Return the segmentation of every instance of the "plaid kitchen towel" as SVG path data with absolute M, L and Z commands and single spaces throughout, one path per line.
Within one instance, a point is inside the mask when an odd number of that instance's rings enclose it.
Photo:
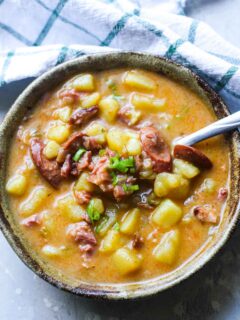
M 227 42 L 212 30 L 209 26 L 202 22 L 190 18 L 185 15 L 187 0 L 169 0 L 165 2 L 156 0 L 0 0 L 0 86 L 12 81 L 40 75 L 45 71 L 65 61 L 85 54 L 120 49 L 148 52 L 172 59 L 190 68 L 204 78 L 217 91 L 222 95 L 233 112 L 240 107 L 240 50 Z

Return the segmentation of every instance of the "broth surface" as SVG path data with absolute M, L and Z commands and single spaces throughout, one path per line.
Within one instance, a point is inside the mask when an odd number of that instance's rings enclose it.
M 104 209 L 94 210 L 101 215 L 94 221 L 89 223 L 97 242 L 93 251 L 86 249 L 79 239 L 69 234 L 69 226 L 84 220 L 78 212 L 89 213 L 89 203 L 80 204 L 75 197 L 77 176 L 72 176 L 62 180 L 57 188 L 52 187 L 39 171 L 32 159 L 30 148 L 31 139 L 41 139 L 45 147 L 49 141 L 54 141 L 61 147 L 74 132 L 86 132 L 93 125 L 102 126 L 105 131 L 97 133 L 98 139 L 104 139 L 111 129 L 132 134 L 134 147 L 140 141 L 139 135 L 143 127 L 154 127 L 160 132 L 170 149 L 174 139 L 180 136 L 189 134 L 215 121 L 216 117 L 201 98 L 184 86 L 164 76 L 141 70 L 130 71 L 126 69 L 90 73 L 94 79 L 94 87 L 86 90 L 79 89 L 83 82 L 76 83 L 78 75 L 44 96 L 39 102 L 33 112 L 26 117 L 17 131 L 11 144 L 7 189 L 10 195 L 10 205 L 15 218 L 18 222 L 26 240 L 30 243 L 31 247 L 42 259 L 70 277 L 94 283 L 99 282 L 119 283 L 146 280 L 174 270 L 191 257 L 207 240 L 214 229 L 219 223 L 226 196 L 227 188 L 229 153 L 228 146 L 221 135 L 200 143 L 196 147 L 208 157 L 213 164 L 212 168 L 207 170 L 199 168 L 199 174 L 189 179 L 190 189 L 187 195 L 179 199 L 170 189 L 165 196 L 157 196 L 153 194 L 154 182 L 159 172 L 153 172 L 153 179 L 139 179 L 132 185 L 137 185 L 140 190 L 136 190 L 129 196 L 118 201 L 96 186 L 91 191 L 87 190 L 91 197 L 102 200 Z M 151 193 L 155 202 L 151 209 L 140 207 L 137 215 L 137 226 L 133 227 L 134 231 L 120 231 L 126 218 L 137 206 L 133 203 L 134 195 L 142 191 L 143 187 Z M 69 124 L 69 118 L 78 108 L 82 108 L 83 102 L 94 93 L 99 93 L 99 97 L 92 96 L 93 101 L 97 101 L 96 105 L 100 105 L 100 113 L 82 125 Z M 168 221 L 170 226 L 163 226 L 164 222 L 154 222 L 153 215 L 165 199 L 170 199 L 181 211 L 181 217 L 174 223 Z M 119 111 L 126 106 L 138 113 L 136 123 L 130 126 L 120 120 Z M 154 89 L 145 89 L 134 82 L 129 84 L 125 77 L 131 72 L 135 75 L 143 76 L 155 85 Z M 197 206 L 207 208 L 207 214 L 213 212 L 216 218 L 216 222 L 202 221 L 193 209 Z M 167 233 L 177 231 L 177 238 L 160 246 L 160 251 L 155 249 Z M 110 230 L 117 241 L 108 243 L 110 250 L 104 250 L 104 240 Z M 108 216 L 113 221 L 106 232 L 101 232 L 101 225 Z M 43 200 L 32 200 L 35 190 L 43 190 Z M 118 110 L 111 121 L 108 114 L 115 114 L 111 99 L 115 100 Z M 136 155 L 130 155 L 125 152 L 116 156 L 135 160 Z M 57 126 L 66 128 L 54 134 L 49 134 L 49 130 Z M 109 146 L 105 140 L 99 154 L 103 156 Z M 126 252 L 118 252 L 121 248 L 126 248 L 131 257 L 123 257 Z M 24 181 L 14 184 L 14 178 L 24 176 Z M 178 174 L 174 164 L 170 174 Z M 73 90 L 71 94 L 60 94 L 67 90 Z M 143 101 L 146 96 L 152 104 Z M 101 101 L 107 97 L 111 97 L 105 103 Z M 90 173 L 89 167 L 81 171 Z M 97 160 L 99 151 L 93 153 Z M 113 179 L 117 169 L 112 169 Z M 30 222 L 26 219 L 36 215 Z M 134 94 L 137 101 L 134 107 Z M 66 134 L 66 139 L 60 137 Z M 49 161 L 56 161 L 54 157 Z M 76 156 L 76 152 L 70 156 Z

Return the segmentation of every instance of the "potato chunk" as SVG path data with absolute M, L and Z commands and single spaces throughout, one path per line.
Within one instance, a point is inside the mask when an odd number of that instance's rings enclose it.
M 133 156 L 138 155 L 140 155 L 142 151 L 142 148 L 141 143 L 139 139 L 131 138 L 133 139 L 130 139 L 127 143 L 126 147 L 128 154 L 129 155 Z
M 96 139 L 100 144 L 104 144 L 106 141 L 106 130 L 105 125 L 104 127 L 101 123 L 95 122 L 94 122 L 85 129 L 86 134 L 90 136 L 94 136 Z
M 95 88 L 94 79 L 92 75 L 90 74 L 83 74 L 85 75 L 81 75 L 75 78 L 72 84 L 73 88 L 77 90 L 78 91 L 86 91 L 90 92 L 94 90 Z
M 179 187 L 181 182 L 181 176 L 177 174 L 175 174 L 163 172 L 164 173 L 160 173 L 156 176 L 154 184 L 154 192 L 158 197 L 162 197 L 168 195 L 171 189 L 173 189 Z
M 85 212 L 84 208 L 78 204 L 77 203 L 72 195 L 71 196 L 70 194 L 66 196 L 57 200 L 56 206 L 61 214 L 62 215 L 69 219 L 70 219 L 75 222 L 83 220 L 82 219 L 82 217 Z
M 180 176 L 180 185 L 177 187 L 169 191 L 169 197 L 176 199 L 182 200 L 183 199 L 187 198 L 188 195 L 190 191 L 190 181 L 187 179 Z
M 41 251 L 42 251 L 43 254 L 49 257 L 56 257 L 62 255 L 64 250 L 64 247 L 57 247 L 50 245 L 47 245 L 43 246 Z
M 166 99 L 156 99 L 152 97 L 141 94 L 134 93 L 136 94 L 133 94 L 131 101 L 134 106 L 138 109 L 149 112 L 156 112 L 163 111 L 165 107 L 166 103 Z
M 93 197 L 95 198 L 92 198 L 90 202 L 92 207 L 99 213 L 102 214 L 105 210 L 103 202 L 100 198 Z
M 100 99 L 100 94 L 97 92 L 95 92 L 83 98 L 81 102 L 81 106 L 84 108 L 88 108 L 98 104 L 98 103 Z
M 58 119 L 59 118 L 62 122 L 67 123 L 68 123 L 71 116 L 72 110 L 70 107 L 66 106 L 67 107 L 64 107 L 60 109 L 56 110 L 56 112 L 54 113 Z
M 112 129 L 110 129 L 107 134 L 107 141 L 109 148 L 113 150 L 118 152 L 120 154 L 126 153 L 127 152 L 126 145 L 129 139 L 129 135 L 124 131 L 120 129 L 116 128 Z
M 100 249 L 98 249 L 102 252 L 112 252 L 118 249 L 121 244 L 121 237 L 119 232 L 114 230 L 109 230 L 104 238 L 101 242 Z
M 16 196 L 20 196 L 24 194 L 27 188 L 27 180 L 25 176 L 21 174 L 17 174 L 15 175 L 9 179 L 6 185 L 6 189 L 9 194 Z
M 118 111 L 120 107 L 118 102 L 111 96 L 108 96 L 100 101 L 99 104 L 100 111 L 101 115 L 107 122 L 112 123 L 115 121 Z
M 29 216 L 35 213 L 47 199 L 50 193 L 48 189 L 45 187 L 41 186 L 37 186 L 32 192 L 22 205 L 21 204 L 20 211 L 21 215 L 25 217 Z
M 60 144 L 66 141 L 68 138 L 70 134 L 70 131 L 68 127 L 64 125 L 58 125 L 60 126 L 56 126 L 49 128 L 47 135 L 48 139 L 53 140 Z
M 200 173 L 200 171 L 197 167 L 190 163 L 186 161 L 179 159 L 174 159 L 173 164 L 173 171 L 176 173 L 180 174 L 184 177 L 190 179 L 196 176 Z
M 44 150 L 44 155 L 45 155 L 47 159 L 53 159 L 57 157 L 59 149 L 60 149 L 60 146 L 57 142 L 53 141 L 49 141 L 45 147 Z
M 88 181 L 89 173 L 85 172 L 82 172 L 82 173 L 78 179 L 74 186 L 74 189 L 78 191 L 86 191 L 90 192 L 94 190 L 94 184 Z
M 134 234 L 137 229 L 139 223 L 140 217 L 140 211 L 137 207 L 136 209 L 130 210 L 124 217 L 120 227 L 120 231 L 125 234 L 130 235 Z
M 142 258 L 140 255 L 136 254 L 136 252 L 127 248 L 119 248 L 113 255 L 113 261 L 118 271 L 123 275 L 136 271 L 141 267 Z
M 164 234 L 159 244 L 154 248 L 153 253 L 154 258 L 158 261 L 162 263 L 170 265 L 174 263 L 176 260 L 178 253 L 180 242 L 180 234 L 178 230 L 172 230 Z
M 169 199 L 164 199 L 160 204 L 154 211 L 152 215 L 152 221 L 159 226 L 163 228 L 169 228 L 176 224 L 182 217 L 183 214 L 182 209 L 171 200 Z
M 128 86 L 135 89 L 142 90 L 147 90 L 151 91 L 156 89 L 157 86 L 156 85 L 155 81 L 148 77 L 144 75 L 137 71 L 129 71 L 129 73 L 128 71 L 124 77 L 123 82 L 123 83 Z

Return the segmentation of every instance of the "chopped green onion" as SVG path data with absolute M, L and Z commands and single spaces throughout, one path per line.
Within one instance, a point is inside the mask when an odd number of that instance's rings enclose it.
M 133 192 L 139 190 L 139 185 L 131 185 L 123 184 L 123 190 L 126 192 Z
M 114 171 L 113 171 L 110 173 L 112 178 L 112 182 L 113 186 L 116 186 L 118 183 L 118 177 Z
M 104 228 L 109 219 L 109 218 L 110 217 L 106 216 L 104 217 L 103 217 L 101 221 L 97 227 L 96 227 L 95 231 L 98 233 Z
M 104 149 L 100 149 L 99 152 L 99 156 L 104 156 L 106 154 L 106 150 Z
M 89 203 L 86 210 L 89 217 L 91 221 L 91 222 L 98 221 L 100 219 L 101 215 L 99 211 L 95 208 L 93 198 Z
M 110 168 L 113 169 L 117 170 L 122 173 L 124 173 L 128 172 L 128 170 L 132 168 L 135 169 L 135 162 L 133 156 L 130 157 L 125 159 L 121 159 L 117 156 L 110 158 Z
M 113 230 L 118 231 L 120 231 L 120 226 L 118 222 L 116 222 L 113 226 Z
M 86 151 L 86 149 L 82 148 L 81 148 L 74 154 L 73 159 L 73 160 L 77 162 L 78 161 L 79 161 L 82 156 Z

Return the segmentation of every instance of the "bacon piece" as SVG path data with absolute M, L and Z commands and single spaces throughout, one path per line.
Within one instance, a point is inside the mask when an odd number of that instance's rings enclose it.
M 72 168 L 72 163 L 71 156 L 69 153 L 66 157 L 64 162 L 61 168 L 61 176 L 64 178 L 68 178 L 70 176 Z
M 205 205 L 203 206 L 197 206 L 193 208 L 193 213 L 198 220 L 204 223 L 210 223 L 217 224 L 218 222 L 218 217 L 215 209 L 213 208 L 209 205 Z
M 33 214 L 35 215 L 31 215 L 31 216 L 26 218 L 21 221 L 21 225 L 23 225 L 27 227 L 31 227 L 33 226 L 40 225 L 42 223 L 43 215 L 44 214 Z
M 113 191 L 112 179 L 111 176 L 108 171 L 109 163 L 109 158 L 106 156 L 102 156 L 104 157 L 99 158 L 94 167 L 88 179 L 89 181 L 90 182 L 99 186 L 101 190 L 105 192 L 109 192 Z
M 70 124 L 78 125 L 82 125 L 84 122 L 84 124 L 97 114 L 99 110 L 99 107 L 97 106 L 93 106 L 89 108 L 80 109 L 76 110 L 72 115 L 69 121 Z
M 174 148 L 174 157 L 177 158 L 187 161 L 192 163 L 198 167 L 206 169 L 210 169 L 212 167 L 212 163 L 210 159 L 200 151 L 197 149 L 190 146 L 180 145 L 176 145 Z
M 156 128 L 152 127 L 143 127 L 140 132 L 140 136 L 142 144 L 143 149 L 153 162 L 153 170 L 158 173 L 163 172 L 170 172 L 172 168 L 172 160 L 168 145 L 166 143 L 160 133 Z
M 57 188 L 62 179 L 61 176 L 61 172 L 59 164 L 54 160 L 50 160 L 46 159 L 43 153 L 44 148 L 44 144 L 40 139 L 36 138 L 32 139 L 31 138 L 30 147 L 30 148 L 32 159 L 35 165 L 38 169 L 42 176 L 55 188 Z
M 63 144 L 58 153 L 57 160 L 58 163 L 62 163 L 64 162 L 67 155 L 68 154 L 69 154 L 73 155 L 83 144 L 83 139 L 87 135 L 81 132 L 76 132 L 72 134 L 67 141 Z
M 221 201 L 225 201 L 228 195 L 228 191 L 227 188 L 223 187 L 221 188 L 220 188 L 218 192 L 217 199 Z
M 68 98 L 72 98 L 74 102 L 78 102 L 78 101 L 81 97 L 86 95 L 86 93 L 82 93 L 78 92 L 74 89 L 65 89 L 61 91 L 60 91 L 58 95 L 59 98 L 62 99 L 67 97 Z
M 91 193 L 87 191 L 76 191 L 75 189 L 74 194 L 75 198 L 78 204 L 82 205 L 84 204 L 88 204 L 90 202 L 91 198 Z
M 88 222 L 87 222 L 84 220 L 81 221 L 77 223 L 71 224 L 70 224 L 67 229 L 67 235 L 71 237 L 73 240 L 81 245 L 89 245 L 88 249 L 88 253 L 90 251 L 92 252 L 95 248 L 97 244 L 97 241 L 94 234 L 92 229 Z

